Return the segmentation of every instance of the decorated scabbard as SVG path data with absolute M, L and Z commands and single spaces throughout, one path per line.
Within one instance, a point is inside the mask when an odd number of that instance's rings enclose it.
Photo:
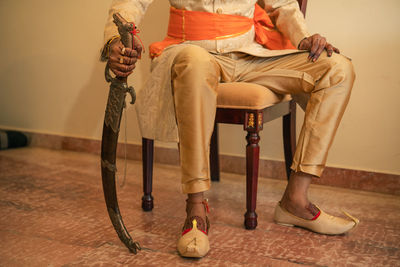
M 113 78 L 110 74 L 108 62 L 105 69 L 105 80 L 110 83 L 109 93 L 105 112 L 101 148 L 101 170 L 104 195 L 108 213 L 114 228 L 118 235 L 121 241 L 125 244 L 129 251 L 135 254 L 141 249 L 139 243 L 135 242 L 130 235 L 124 224 L 119 208 L 116 189 L 116 181 L 115 177 L 117 169 L 116 166 L 116 153 L 122 113 L 125 106 L 125 99 L 126 93 L 130 94 L 132 99 L 130 104 L 134 104 L 136 96 L 133 87 L 127 85 L 127 77 L 117 77 Z M 129 48 L 133 48 L 133 37 L 132 33 L 135 25 L 126 21 L 119 13 L 113 15 L 115 25 L 117 25 L 121 40 L 124 46 Z

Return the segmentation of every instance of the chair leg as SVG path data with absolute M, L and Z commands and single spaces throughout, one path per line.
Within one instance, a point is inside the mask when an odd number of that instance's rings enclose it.
M 142 138 L 142 150 L 143 182 L 143 190 L 144 194 L 142 198 L 142 209 L 145 211 L 151 211 L 154 205 L 153 202 L 153 196 L 151 195 L 152 191 L 153 161 L 154 144 L 154 140 Z
M 218 134 L 218 124 L 216 123 L 215 122 L 214 129 L 211 139 L 210 146 L 210 165 L 211 181 L 219 181 L 220 179 L 219 159 L 219 153 Z
M 248 131 L 248 133 L 246 137 L 247 141 L 246 152 L 246 204 L 247 210 L 245 214 L 245 220 L 244 224 L 246 229 L 255 229 L 257 225 L 257 215 L 255 211 L 256 207 L 257 191 L 258 178 L 259 162 L 259 147 L 258 143 L 260 139 L 258 132 L 259 131 L 253 132 Z
M 291 170 L 291 166 L 293 161 L 293 157 L 295 152 L 296 144 L 296 103 L 292 100 L 290 103 L 290 113 L 284 116 L 283 119 L 283 138 L 284 148 L 285 162 L 287 178 L 289 181 Z

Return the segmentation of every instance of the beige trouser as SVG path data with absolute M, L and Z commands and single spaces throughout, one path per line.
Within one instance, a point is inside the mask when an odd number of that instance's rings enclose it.
M 197 46 L 189 46 L 181 51 L 174 60 L 172 70 L 172 82 L 176 116 L 180 141 L 180 154 L 182 174 L 182 188 L 184 193 L 193 193 L 205 191 L 210 188 L 209 159 L 210 141 L 213 129 L 216 110 L 217 94 L 216 90 L 219 82 L 246 82 L 259 84 L 279 94 L 292 94 L 295 99 L 305 99 L 309 102 L 301 101 L 300 105 L 305 109 L 305 117 L 298 141 L 292 167 L 295 172 L 300 171 L 317 176 L 321 175 L 325 165 L 328 152 L 349 99 L 355 76 L 352 64 L 346 57 L 336 54 L 329 58 L 324 52 L 315 63 L 307 61 L 308 53 L 293 54 L 271 58 L 261 58 L 239 53 L 233 53 L 218 55 L 214 55 Z

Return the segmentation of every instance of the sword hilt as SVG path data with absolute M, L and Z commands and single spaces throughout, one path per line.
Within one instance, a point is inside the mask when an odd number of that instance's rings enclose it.
M 133 48 L 133 37 L 132 33 L 134 29 L 134 24 L 126 21 L 119 13 L 114 13 L 113 16 L 114 22 L 118 28 L 119 36 L 120 34 L 121 41 L 125 47 L 129 48 Z

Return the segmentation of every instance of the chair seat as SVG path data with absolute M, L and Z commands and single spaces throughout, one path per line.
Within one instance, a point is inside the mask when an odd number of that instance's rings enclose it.
M 247 109 L 258 110 L 263 109 L 269 106 L 285 101 L 291 101 L 291 95 L 281 95 L 277 94 L 266 88 L 260 85 L 252 83 L 240 82 L 234 82 L 230 83 L 220 83 L 217 90 L 218 94 L 217 99 L 217 108 L 243 109 Z

